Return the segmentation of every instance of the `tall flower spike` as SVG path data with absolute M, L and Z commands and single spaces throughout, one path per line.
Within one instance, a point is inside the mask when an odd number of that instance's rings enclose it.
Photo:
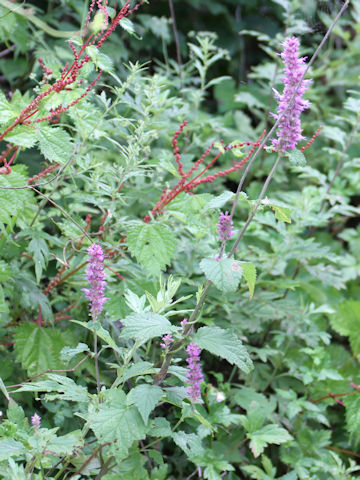
M 95 320 L 102 311 L 104 303 L 109 299 L 103 295 L 106 284 L 103 261 L 104 259 L 103 251 L 100 245 L 94 244 L 88 248 L 89 260 L 89 265 L 86 271 L 86 277 L 90 285 L 90 289 L 83 289 L 90 302 L 90 311 L 94 320 Z
M 186 350 L 189 356 L 186 360 L 188 364 L 188 368 L 186 376 L 187 378 L 187 382 L 189 385 L 186 390 L 188 395 L 193 402 L 197 402 L 201 400 L 201 394 L 200 385 L 204 379 L 200 363 L 200 356 L 201 350 L 196 343 L 190 343 Z
M 300 115 L 303 111 L 309 108 L 310 102 L 301 98 L 308 88 L 312 80 L 303 80 L 299 83 L 303 75 L 306 68 L 305 62 L 306 57 L 299 57 L 299 40 L 294 36 L 286 39 L 282 44 L 285 50 L 280 54 L 285 67 L 284 70 L 285 75 L 282 79 L 285 86 L 282 96 L 275 90 L 275 94 L 278 100 L 277 114 L 273 114 L 274 118 L 278 118 L 284 113 L 280 121 L 277 133 L 278 139 L 273 139 L 272 144 L 276 150 L 284 152 L 288 150 L 295 149 L 298 141 L 305 139 L 301 134 L 302 130 L 301 128 Z

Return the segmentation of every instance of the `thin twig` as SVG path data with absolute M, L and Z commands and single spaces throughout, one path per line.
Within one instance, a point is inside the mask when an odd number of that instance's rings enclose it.
M 181 88 L 181 95 L 184 100 L 184 87 L 182 71 L 182 60 L 180 46 L 176 22 L 175 12 L 173 2 L 172 0 L 168 0 L 169 2 L 169 7 L 172 20 L 173 29 L 175 42 L 176 46 L 177 61 L 179 70 L 179 76 Z

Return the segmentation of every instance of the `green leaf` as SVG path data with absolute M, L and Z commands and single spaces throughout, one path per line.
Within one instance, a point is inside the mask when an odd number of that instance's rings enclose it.
M 154 276 L 158 276 L 161 270 L 165 270 L 166 266 L 170 265 L 170 261 L 176 251 L 176 243 L 174 234 L 163 225 L 151 222 L 153 223 L 137 225 L 131 227 L 127 235 L 127 241 L 130 252 L 144 267 L 150 273 Z
M 250 300 L 252 299 L 254 292 L 255 285 L 256 281 L 256 269 L 254 265 L 250 262 L 242 262 L 241 265 L 243 272 L 244 279 L 246 280 L 249 289 L 250 295 Z
M 247 436 L 251 441 L 250 444 L 250 448 L 255 458 L 259 456 L 263 452 L 265 448 L 268 444 L 276 444 L 278 445 L 290 441 L 293 437 L 289 434 L 287 430 L 275 424 L 271 424 L 265 426 L 258 430 L 252 433 L 248 433 Z
M 306 159 L 304 155 L 300 150 L 294 149 L 295 150 L 290 150 L 286 152 L 286 157 L 290 160 L 290 164 L 296 166 L 300 166 L 302 167 L 306 165 Z
M 333 126 L 328 126 L 328 125 L 323 127 L 321 134 L 331 140 L 337 142 L 345 149 L 346 141 L 348 134 L 344 131 L 337 127 Z
M 89 412 L 87 419 L 88 425 L 93 431 L 100 442 L 103 443 L 110 442 L 112 445 L 112 450 L 116 456 L 117 462 L 128 455 L 128 450 L 134 441 L 144 439 L 146 432 L 145 425 L 141 416 L 135 406 L 130 406 L 126 404 L 126 395 L 121 391 L 110 390 L 106 392 L 106 401 L 100 404 L 98 412 Z
M 235 292 L 237 289 L 242 276 L 242 270 L 240 262 L 226 258 L 218 260 L 206 258 L 200 262 L 200 267 L 207 279 L 213 282 L 218 289 L 226 293 Z
M 158 337 L 172 332 L 176 330 L 166 317 L 148 312 L 144 313 L 134 313 L 127 316 L 122 321 L 125 326 L 122 330 L 121 337 L 128 339 L 131 338 L 140 340 L 145 342 L 155 337 Z
M 215 326 L 207 327 L 206 326 L 199 329 L 194 336 L 194 340 L 200 348 L 207 350 L 213 354 L 225 359 L 230 363 L 237 365 L 239 369 L 248 374 L 253 368 L 253 364 L 245 347 L 235 334 L 227 330 L 225 330 Z
M 68 160 L 73 151 L 73 147 L 72 140 L 70 136 L 66 131 L 59 127 L 51 127 L 45 126 L 38 129 L 39 141 L 39 145 L 41 152 L 48 160 L 62 164 L 65 164 Z
M 137 386 L 130 391 L 127 397 L 129 405 L 130 404 L 134 403 L 138 409 L 141 416 L 145 424 L 147 424 L 149 416 L 152 411 L 156 406 L 159 401 L 162 397 L 163 393 L 162 389 L 158 386 L 147 384 L 143 384 Z
M 152 427 L 149 433 L 150 436 L 156 437 L 160 437 L 171 436 L 172 433 L 171 426 L 170 422 L 166 419 L 162 417 L 157 417 L 153 420 L 152 425 Z
M 67 362 L 68 362 L 74 357 L 80 353 L 86 352 L 90 351 L 88 345 L 80 342 L 75 348 L 68 347 L 68 346 L 64 347 L 61 351 L 61 357 L 62 361 Z
M 0 461 L 7 460 L 11 457 L 13 456 L 25 454 L 26 450 L 25 446 L 21 443 L 11 438 L 3 438 L 5 439 L 0 439 Z
M 176 444 L 183 450 L 188 458 L 196 464 L 196 460 L 204 456 L 205 450 L 202 445 L 201 438 L 197 435 L 193 433 L 188 434 L 182 431 L 180 431 L 172 434 L 173 439 Z
M 66 343 L 60 331 L 50 328 L 41 327 L 33 323 L 24 323 L 17 327 L 14 339 L 15 343 L 15 350 L 17 361 L 21 362 L 23 368 L 27 370 L 30 376 L 40 373 L 48 369 L 59 369 L 64 366 L 60 358 L 60 352 Z
M 7 280 L 12 277 L 12 272 L 10 267 L 7 263 L 2 260 L 0 260 L 0 282 L 3 282 Z
M 282 207 L 275 205 L 270 205 L 271 209 L 275 212 L 275 218 L 280 221 L 288 223 L 291 223 L 291 219 L 290 214 L 291 213 L 290 209 L 286 208 L 287 207 Z
M 336 313 L 330 316 L 330 324 L 335 331 L 341 335 L 349 337 L 350 342 L 353 353 L 357 355 L 360 350 L 360 338 L 359 334 L 360 328 L 360 302 L 353 300 L 347 300 L 337 305 Z
M 127 381 L 127 380 L 136 376 L 143 375 L 153 374 L 157 371 L 154 368 L 152 363 L 144 361 L 139 361 L 141 362 L 137 362 L 126 369 L 124 373 L 122 374 L 121 379 L 123 382 Z

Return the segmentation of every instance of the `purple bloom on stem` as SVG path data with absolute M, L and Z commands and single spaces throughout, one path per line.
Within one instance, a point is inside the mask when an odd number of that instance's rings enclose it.
M 306 57 L 299 57 L 299 40 L 294 36 L 286 39 L 282 44 L 285 50 L 280 54 L 285 66 L 284 70 L 285 75 L 282 79 L 285 86 L 282 96 L 275 89 L 275 94 L 278 100 L 277 114 L 273 114 L 274 118 L 278 118 L 284 113 L 280 121 L 277 134 L 278 138 L 271 141 L 276 150 L 284 152 L 288 150 L 295 149 L 298 141 L 303 140 L 300 118 L 300 114 L 310 106 L 310 102 L 301 98 L 309 87 L 311 80 L 303 80 L 299 83 L 306 69 L 305 61 Z
M 104 296 L 104 291 L 106 284 L 103 262 L 104 256 L 101 246 L 97 244 L 93 244 L 88 248 L 89 260 L 89 265 L 86 271 L 86 277 L 90 285 L 90 289 L 83 289 L 90 302 L 90 311 L 95 321 L 98 315 L 102 312 L 104 303 L 106 302 L 108 298 Z
M 186 350 L 189 356 L 187 359 L 188 367 L 186 376 L 187 378 L 187 382 L 189 385 L 186 389 L 188 395 L 194 403 L 201 400 L 201 394 L 200 385 L 204 379 L 200 363 L 200 356 L 201 350 L 196 343 L 190 343 Z
M 233 222 L 231 218 L 231 214 L 230 216 L 227 210 L 225 214 L 221 212 L 219 219 L 219 223 L 217 224 L 219 237 L 219 241 L 222 242 L 231 238 L 233 234 L 234 233 L 232 228 L 233 226 Z
M 36 431 L 37 430 L 40 428 L 41 424 L 41 418 L 36 412 L 31 418 L 31 423 L 34 427 Z
M 163 349 L 167 349 L 174 340 L 171 334 L 168 334 L 162 337 L 162 342 L 164 343 L 160 343 L 160 345 Z

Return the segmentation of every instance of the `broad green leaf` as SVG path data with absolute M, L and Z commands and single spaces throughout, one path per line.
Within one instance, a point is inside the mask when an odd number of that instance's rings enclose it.
M 174 234 L 166 226 L 153 222 L 132 226 L 127 235 L 127 241 L 129 249 L 131 253 L 147 271 L 154 276 L 158 276 L 161 270 L 165 270 L 166 266 L 170 264 L 171 259 L 175 253 L 176 249 L 176 243 Z
M 41 327 L 33 323 L 22 323 L 17 329 L 14 337 L 16 358 L 21 363 L 23 368 L 27 370 L 29 375 L 34 375 L 42 372 L 48 369 L 59 369 L 64 367 L 60 357 L 60 352 L 66 343 L 60 331 L 52 328 Z
M 75 430 L 62 436 L 52 438 L 47 445 L 48 450 L 58 455 L 72 455 L 75 448 L 81 448 L 84 442 L 83 437 L 81 430 Z
M 221 357 L 228 361 L 229 363 L 237 365 L 242 372 L 249 373 L 253 368 L 253 364 L 245 347 L 234 333 L 215 326 L 207 327 L 206 326 L 200 328 L 196 333 L 193 338 L 200 348 L 207 350 L 213 354 Z
M 146 432 L 146 428 L 142 418 L 135 406 L 128 406 L 126 403 L 126 395 L 121 391 L 112 390 L 107 392 L 106 401 L 100 404 L 98 411 L 89 413 L 87 417 L 87 425 L 93 430 L 100 443 L 110 442 L 112 444 L 112 450 L 117 456 L 117 462 L 128 455 L 128 450 L 134 441 L 144 439 Z
M 156 417 L 152 422 L 152 427 L 149 433 L 150 436 L 156 437 L 160 437 L 171 436 L 172 431 L 170 422 L 165 418 L 163 417 Z
M 220 290 L 226 293 L 235 292 L 237 289 L 242 276 L 242 270 L 240 262 L 229 258 L 225 258 L 218 260 L 206 258 L 200 262 L 200 267 L 207 279 L 214 283 L 215 286 Z
M 337 305 L 336 313 L 330 316 L 330 324 L 335 331 L 341 335 L 349 337 L 352 350 L 354 354 L 358 354 L 360 350 L 360 338 L 359 334 L 360 330 L 360 302 L 353 300 L 347 300 Z
M 134 313 L 129 315 L 121 321 L 125 325 L 121 333 L 121 337 L 128 339 L 131 338 L 140 340 L 145 342 L 152 338 L 161 336 L 172 332 L 177 329 L 173 326 L 166 317 L 148 312 L 144 313 Z
M 156 406 L 159 401 L 162 397 L 163 393 L 162 389 L 158 386 L 147 384 L 143 384 L 135 387 L 131 389 L 127 397 L 128 403 L 130 404 L 134 403 L 138 409 L 141 416 L 145 424 L 147 424 L 149 416 L 152 411 Z
M 39 146 L 42 154 L 49 160 L 53 162 L 57 162 L 61 164 L 65 164 L 68 160 L 73 151 L 73 147 L 72 140 L 69 134 L 63 129 L 59 127 L 49 127 L 48 126 L 39 128 L 38 132 L 39 140 Z
M 71 322 L 76 323 L 93 332 L 94 333 L 96 333 L 98 337 L 104 341 L 107 345 L 116 350 L 117 346 L 115 342 L 112 338 L 108 331 L 102 326 L 101 322 L 97 321 L 82 322 L 74 320 Z
M 278 445 L 290 441 L 293 437 L 289 434 L 287 430 L 275 424 L 271 424 L 265 426 L 258 430 L 252 433 L 248 433 L 247 436 L 251 441 L 250 444 L 250 448 L 255 458 L 259 456 L 263 452 L 265 448 L 268 444 L 276 444 Z
M 35 267 L 35 271 L 37 283 L 39 284 L 42 274 L 43 269 L 45 269 L 47 265 L 47 261 L 49 254 L 49 249 L 46 241 L 39 235 L 38 236 L 36 231 L 32 233 L 32 238 L 29 243 L 28 248 L 29 252 L 33 255 L 33 259 Z
M 199 459 L 204 456 L 205 450 L 202 445 L 201 438 L 197 435 L 193 433 L 186 433 L 182 431 L 172 433 L 172 437 L 174 441 L 185 453 L 190 460 L 196 463 L 196 459 Z
M 0 461 L 7 460 L 12 456 L 23 455 L 26 451 L 26 450 L 25 446 L 21 443 L 11 438 L 2 438 L 4 439 L 0 439 Z
M 155 373 L 156 371 L 154 368 L 152 363 L 144 361 L 139 361 L 141 362 L 137 362 L 126 369 L 121 378 L 123 382 L 127 381 L 127 380 L 136 376 L 142 375 L 146 375 Z
M 250 300 L 252 299 L 254 292 L 255 285 L 256 281 L 256 269 L 254 265 L 252 263 L 248 262 L 242 262 L 241 265 L 243 272 L 244 279 L 246 280 L 249 289 L 250 295 Z
M 348 136 L 347 132 L 344 131 L 337 127 L 327 125 L 323 127 L 321 134 L 326 137 L 333 141 L 337 142 L 344 148 L 345 148 L 346 142 Z
M 277 206 L 278 205 L 270 205 L 271 209 L 275 212 L 275 218 L 280 221 L 288 223 L 291 223 L 290 210 L 289 208 Z
M 294 149 L 295 150 L 290 150 L 286 152 L 286 157 L 290 159 L 290 164 L 296 166 L 300 166 L 302 167 L 306 165 L 306 159 L 304 155 L 300 150 Z

